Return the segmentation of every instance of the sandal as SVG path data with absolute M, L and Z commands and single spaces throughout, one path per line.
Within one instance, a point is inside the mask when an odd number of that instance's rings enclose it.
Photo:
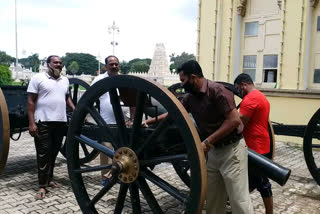
M 41 187 L 35 196 L 36 201 L 37 200 L 41 200 L 44 199 L 47 192 L 46 189 L 42 188 Z
M 51 181 L 52 182 L 49 182 L 48 186 L 52 188 L 60 188 L 61 186 L 61 185 L 55 182 Z

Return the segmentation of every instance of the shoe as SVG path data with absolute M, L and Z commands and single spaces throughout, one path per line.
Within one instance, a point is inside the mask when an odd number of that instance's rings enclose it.
M 112 179 L 105 179 L 103 180 L 102 181 L 102 186 L 105 186 L 109 184 L 111 180 Z M 117 183 L 120 184 L 121 184 L 120 180 L 118 179 Z

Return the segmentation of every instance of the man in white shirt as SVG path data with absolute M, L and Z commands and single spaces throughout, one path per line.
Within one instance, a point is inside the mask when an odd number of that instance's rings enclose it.
M 104 93 L 99 99 L 100 103 L 100 114 L 107 124 L 116 124 L 116 122 L 112 106 L 110 99 L 109 92 Z M 101 80 L 110 76 L 113 76 L 118 75 L 120 68 L 119 61 L 117 57 L 115 56 L 108 56 L 105 60 L 105 64 L 106 72 L 102 74 L 101 74 L 94 79 L 91 85 L 92 85 Z M 105 185 L 109 182 L 109 177 L 108 179 L 107 174 L 109 170 L 102 170 L 101 172 L 102 180 L 102 184 Z M 112 163 L 112 159 L 108 158 L 106 155 L 100 154 L 100 160 L 101 164 L 110 164 Z M 130 118 L 129 108 L 127 107 L 122 107 L 123 112 L 126 119 L 127 118 L 128 119 L 127 124 L 132 121 L 130 121 L 129 117 Z M 106 142 L 102 142 L 103 145 L 111 149 L 113 149 L 111 143 Z
M 39 190 L 35 197 L 38 199 L 44 199 L 47 191 L 47 187 L 59 187 L 59 185 L 53 181 L 53 171 L 56 158 L 61 147 L 62 142 L 66 126 L 67 119 L 66 112 L 66 104 L 73 110 L 75 108 L 69 96 L 69 82 L 67 78 L 60 75 L 62 68 L 62 63 L 60 57 L 53 55 L 47 58 L 48 73 L 39 73 L 32 77 L 27 89 L 28 95 L 28 108 L 29 130 L 30 135 L 34 138 L 37 156 L 39 186 Z

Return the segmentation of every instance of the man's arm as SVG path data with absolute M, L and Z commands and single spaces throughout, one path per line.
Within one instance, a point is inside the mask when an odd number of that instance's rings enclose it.
M 66 102 L 67 106 L 69 106 L 72 110 L 73 112 L 75 109 L 75 107 L 69 95 L 66 95 Z
M 151 118 L 148 119 L 144 121 L 142 125 L 147 125 L 147 126 L 151 124 L 153 124 L 157 121 L 159 121 L 159 122 L 166 118 L 168 114 L 169 113 L 165 113 L 163 114 L 162 114 L 158 116 Z
M 206 139 L 210 145 L 212 145 L 228 135 L 234 130 L 240 126 L 242 125 L 242 123 L 238 112 L 235 107 L 233 110 L 229 112 L 224 115 L 226 119 L 224 121 L 218 130 L 217 130 L 213 133 Z M 204 141 L 202 143 L 203 148 L 205 152 L 209 150 L 208 146 L 206 145 Z
M 29 125 L 29 132 L 32 137 L 36 136 L 37 134 L 38 129 L 36 124 L 35 123 L 34 116 L 35 110 L 35 106 L 38 96 L 38 94 L 32 93 L 28 93 L 27 106 L 28 113 Z
M 241 115 L 243 114 L 239 113 L 240 114 L 240 118 L 244 126 L 245 127 L 248 123 L 250 121 L 251 117 L 246 115 Z

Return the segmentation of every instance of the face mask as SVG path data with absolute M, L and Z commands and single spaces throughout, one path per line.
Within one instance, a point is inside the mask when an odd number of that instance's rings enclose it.
M 242 88 L 241 87 L 240 85 L 239 88 L 237 88 L 238 93 L 241 98 L 245 97 L 244 96 L 244 93 Z
M 193 83 L 192 85 L 189 81 L 187 82 L 183 85 L 183 87 L 186 93 L 190 93 L 193 94 L 194 92 L 193 87 L 194 89 L 193 85 Z

